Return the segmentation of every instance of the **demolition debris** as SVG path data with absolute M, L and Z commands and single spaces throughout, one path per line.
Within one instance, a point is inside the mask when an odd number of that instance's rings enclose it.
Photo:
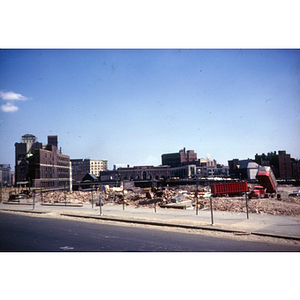
M 95 205 L 99 205 L 100 196 L 102 205 L 130 205 L 136 208 L 145 207 L 153 208 L 154 206 L 166 209 L 196 209 L 197 204 L 200 210 L 210 209 L 210 187 L 206 186 L 200 186 L 197 191 L 196 185 L 159 188 L 154 189 L 146 188 L 132 187 L 124 190 L 119 187 L 110 187 L 107 185 L 100 190 L 94 191 L 84 191 L 62 192 L 58 191 L 50 192 L 36 193 L 35 197 L 35 201 L 46 205 L 55 204 L 71 204 L 80 205 L 93 203 Z M 281 197 L 277 198 L 248 199 L 248 210 L 250 213 L 294 216 L 300 216 L 300 197 L 292 197 L 287 194 L 296 187 L 288 186 L 280 186 L 279 190 Z M 243 213 L 246 213 L 245 194 L 244 196 L 226 197 L 212 197 L 213 210 Z M 13 197 L 8 202 L 20 201 L 27 202 L 31 200 L 32 195 L 27 195 L 23 198 Z

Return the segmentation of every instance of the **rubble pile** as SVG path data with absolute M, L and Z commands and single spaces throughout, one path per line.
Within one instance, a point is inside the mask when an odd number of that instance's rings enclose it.
M 124 188 L 104 186 L 101 191 L 75 191 L 66 193 L 64 192 L 47 192 L 43 193 L 43 203 L 63 203 L 65 202 L 77 204 L 87 204 L 91 203 L 93 198 L 94 203 L 99 202 L 100 195 L 102 203 L 106 205 L 118 205 L 123 204 L 123 196 L 124 198 L 124 204 L 136 207 L 146 207 L 153 208 L 154 203 L 158 206 L 166 207 L 166 205 L 179 205 L 184 204 L 192 209 L 196 207 L 196 185 L 187 186 L 169 187 L 154 189 L 154 191 L 150 188 L 140 188 L 136 187 L 123 191 Z M 262 213 L 278 215 L 300 216 L 300 197 L 288 197 L 288 189 L 283 188 L 278 192 L 282 195 L 280 199 L 275 198 L 255 199 L 248 200 L 248 211 L 251 213 Z M 246 202 L 245 197 L 212 197 L 213 209 L 217 211 L 224 211 L 246 213 Z M 207 194 L 210 192 L 210 188 L 206 186 L 202 186 L 198 188 L 198 207 L 201 209 L 210 209 L 210 200 Z
M 255 213 L 259 214 L 263 213 L 277 215 L 300 216 L 300 199 L 291 201 L 288 196 L 288 198 L 284 198 L 280 201 L 274 198 L 260 199 L 254 199 L 248 200 L 248 213 Z M 246 212 L 246 202 L 245 197 L 213 197 L 213 209 L 218 211 L 241 212 Z M 210 203 L 209 199 L 202 199 L 206 207 L 210 208 Z
M 93 198 L 95 202 L 99 200 L 99 193 L 101 192 L 93 192 L 93 196 L 91 191 L 87 192 L 78 191 L 68 192 L 64 192 L 57 191 L 53 192 L 44 192 L 43 195 L 43 202 L 46 203 L 66 203 L 64 202 L 75 204 L 85 204 L 90 203 Z

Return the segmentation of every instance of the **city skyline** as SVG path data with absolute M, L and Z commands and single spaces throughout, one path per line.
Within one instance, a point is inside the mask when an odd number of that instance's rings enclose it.
M 194 150 L 201 159 L 208 154 L 220 164 L 228 165 L 228 160 L 235 158 L 245 159 L 252 158 L 257 154 L 285 150 L 294 158 L 300 159 L 300 104 L 299 73 L 300 51 L 295 49 L 210 49 L 77 49 L 0 49 L 0 72 L 0 105 L 1 163 L 14 165 L 14 145 L 26 133 L 36 135 L 39 142 L 45 142 L 48 135 L 58 135 L 58 147 L 72 159 L 85 158 L 108 160 L 108 168 L 130 165 L 161 165 L 161 154 L 177 152 L 181 149 Z

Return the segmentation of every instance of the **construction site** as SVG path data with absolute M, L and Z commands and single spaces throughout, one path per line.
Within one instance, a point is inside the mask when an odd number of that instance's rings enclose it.
M 295 186 L 291 185 L 279 185 L 277 192 L 278 197 L 259 198 L 255 199 L 249 199 L 249 193 L 243 193 L 231 196 L 229 194 L 213 196 L 210 186 L 198 186 L 194 184 L 174 187 L 152 188 L 147 188 L 133 187 L 126 189 L 122 187 L 111 187 L 107 185 L 85 191 L 74 191 L 70 192 L 62 191 L 55 191 L 43 192 L 36 190 L 29 191 L 25 189 L 18 192 L 14 189 L 2 189 L 2 204 L 25 204 L 32 205 L 33 201 L 46 205 L 72 205 L 80 207 L 81 205 L 88 204 L 96 206 L 102 205 L 115 205 L 134 206 L 135 208 L 144 207 L 163 209 L 172 209 L 203 210 L 210 209 L 210 202 L 213 206 L 213 210 L 217 211 L 240 212 L 246 212 L 247 208 L 249 213 L 294 216 L 300 216 L 300 196 L 288 196 L 295 190 Z M 252 189 L 253 185 L 247 186 Z
M 21 189 L 1 190 L 1 197 L 0 201 L 4 204 L 28 204 L 39 203 L 43 205 L 71 205 L 79 207 L 89 203 L 93 206 L 123 205 L 123 209 L 127 206 L 156 208 L 165 209 L 184 209 L 200 211 L 208 209 L 218 211 L 236 212 L 240 213 L 244 212 L 258 214 L 265 214 L 295 216 L 300 216 L 300 191 L 296 189 L 294 185 L 279 185 L 270 167 L 260 167 L 256 175 L 257 181 L 254 183 L 249 183 L 245 181 L 200 184 L 196 182 L 184 185 L 154 187 L 153 181 L 151 187 L 137 187 L 134 181 L 122 181 L 119 187 L 106 184 L 98 184 L 86 185 L 84 189 L 77 191 L 47 191 L 40 189 Z

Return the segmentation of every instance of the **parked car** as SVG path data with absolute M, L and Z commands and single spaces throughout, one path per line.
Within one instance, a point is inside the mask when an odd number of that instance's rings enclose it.
M 300 190 L 295 190 L 297 191 L 294 191 L 287 196 L 300 196 Z

